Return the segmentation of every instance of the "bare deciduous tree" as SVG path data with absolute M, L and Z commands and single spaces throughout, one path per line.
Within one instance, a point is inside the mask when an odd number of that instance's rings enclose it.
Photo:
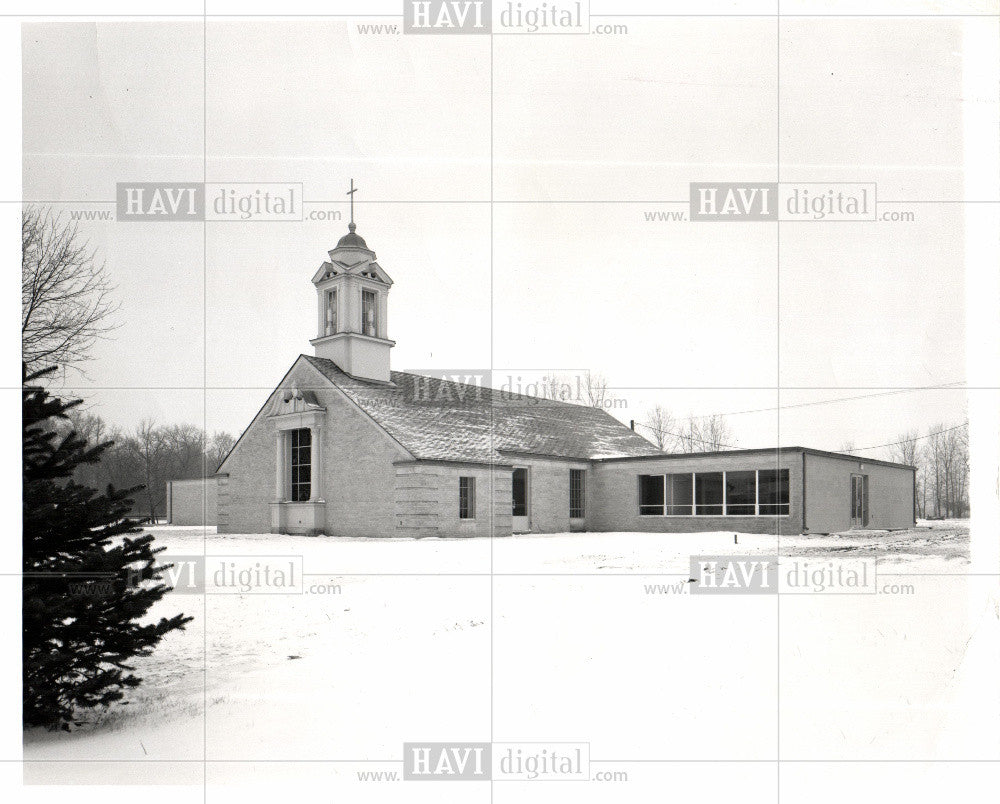
M 235 444 L 235 439 L 229 432 L 216 432 L 210 438 L 207 450 L 207 469 L 209 473 L 215 472 Z
M 165 453 L 169 458 L 165 464 L 172 477 L 178 478 L 201 474 L 205 460 L 205 435 L 201 429 L 191 424 L 176 424 L 160 428 L 160 435 Z
M 898 437 L 897 442 L 891 446 L 891 459 L 897 462 L 912 466 L 917 464 L 919 433 L 915 430 L 909 430 Z
M 968 423 L 949 426 L 944 423 L 938 423 L 929 428 L 923 437 L 913 430 L 905 432 L 888 448 L 887 457 L 891 460 L 916 467 L 915 488 L 917 516 L 925 518 L 965 517 L 969 515 L 969 503 L 968 480 L 969 474 Z
M 141 471 L 141 484 L 145 487 L 143 494 L 147 504 L 150 521 L 155 521 L 158 500 L 164 493 L 158 481 L 156 468 L 166 450 L 167 440 L 163 431 L 151 420 L 145 419 L 138 425 L 133 436 L 128 442 L 135 452 Z
M 607 379 L 603 374 L 595 372 L 587 372 L 583 382 L 584 398 L 584 402 L 591 407 L 603 409 L 609 406 L 614 397 L 613 393 L 609 390 L 609 384 Z
M 717 414 L 706 417 L 689 417 L 686 424 L 681 430 L 678 437 L 679 451 L 688 453 L 716 451 L 733 448 L 735 444 L 735 438 L 724 416 Z
M 67 431 L 74 430 L 92 444 L 112 441 L 99 463 L 78 466 L 74 475 L 74 480 L 88 486 L 103 490 L 110 484 L 116 488 L 130 488 L 142 484 L 147 488 L 135 497 L 134 516 L 159 517 L 165 513 L 165 486 L 167 481 L 211 477 L 235 442 L 235 438 L 227 432 L 216 432 L 209 439 L 199 427 L 190 424 L 156 425 L 150 421 L 144 421 L 131 431 L 125 431 L 104 421 L 100 416 L 90 412 L 73 410 L 64 426 Z
M 61 218 L 39 207 L 29 206 L 22 211 L 22 352 L 29 371 L 52 365 L 81 369 L 81 364 L 88 360 L 94 340 L 105 335 L 114 328 L 111 318 L 117 307 L 111 299 L 113 289 L 103 264 L 96 261 L 96 254 L 81 237 L 76 224 L 64 222 Z
M 723 416 L 716 414 L 702 420 L 700 430 L 700 434 L 704 449 L 713 451 L 734 448 L 735 438 L 726 420 Z
M 580 374 L 567 374 L 553 373 L 547 376 L 541 384 L 541 391 L 546 398 L 603 409 L 614 407 L 615 396 L 609 387 L 609 382 L 602 373 L 588 371 Z
M 676 424 L 674 416 L 661 405 L 657 404 L 647 412 L 645 419 L 645 426 L 650 432 L 650 436 L 660 451 L 665 451 L 675 443 L 677 439 L 675 432 Z

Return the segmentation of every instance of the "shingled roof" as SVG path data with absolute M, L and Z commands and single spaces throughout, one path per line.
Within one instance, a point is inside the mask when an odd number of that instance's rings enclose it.
M 530 397 L 514 397 L 494 389 L 402 372 L 391 372 L 390 384 L 358 379 L 343 372 L 332 360 L 306 355 L 301 356 L 362 409 L 417 459 L 471 462 L 502 462 L 505 455 L 524 454 L 579 459 L 644 456 L 658 454 L 656 447 L 604 411 L 592 407 Z

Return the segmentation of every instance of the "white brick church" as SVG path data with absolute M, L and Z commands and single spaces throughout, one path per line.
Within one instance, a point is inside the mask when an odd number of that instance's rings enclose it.
M 913 468 L 801 447 L 668 455 L 601 409 L 543 399 L 522 400 L 492 389 L 390 370 L 389 296 L 393 282 L 355 227 L 353 216 L 349 229 L 312 277 L 317 296 L 314 354 L 298 356 L 213 476 L 202 482 L 168 484 L 169 519 L 176 524 L 200 524 L 204 510 L 222 533 L 291 533 L 350 537 L 502 536 L 523 532 L 614 531 L 658 531 L 829 532 L 860 528 L 899 528 L 913 525 Z

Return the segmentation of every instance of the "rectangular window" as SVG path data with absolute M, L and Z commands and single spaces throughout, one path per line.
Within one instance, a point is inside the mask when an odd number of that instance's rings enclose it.
M 364 335 L 377 336 L 378 328 L 377 293 L 373 291 L 362 290 L 362 331 Z
M 459 477 L 459 519 L 471 519 L 475 518 L 475 477 Z
M 331 335 L 336 334 L 338 330 L 337 290 L 329 290 L 326 296 L 327 301 L 325 314 L 326 318 L 325 323 L 325 335 Z
M 664 515 L 664 475 L 639 475 L 639 515 Z
M 512 475 L 512 514 L 516 517 L 526 517 L 528 513 L 527 493 L 528 489 L 528 470 L 525 468 L 514 468 Z
M 295 502 L 309 501 L 311 494 L 311 431 L 307 428 L 293 430 L 289 432 L 290 442 L 291 500 Z
M 724 516 L 789 515 L 789 469 L 776 470 L 755 470 L 639 476 L 639 514 L 649 516 Z
M 585 515 L 585 475 L 584 470 L 570 469 L 570 518 L 583 518 Z
M 682 474 L 665 475 L 666 514 L 676 516 L 690 516 L 693 512 L 693 476 L 689 473 Z
M 758 475 L 758 498 L 760 515 L 789 515 L 789 472 L 787 468 L 779 470 L 759 470 Z
M 756 471 L 731 471 L 725 473 L 726 485 L 726 515 L 755 516 L 756 506 Z
M 710 473 L 698 473 L 695 477 L 695 500 L 696 504 L 695 513 L 700 516 L 717 516 L 723 514 L 723 472 L 712 472 Z

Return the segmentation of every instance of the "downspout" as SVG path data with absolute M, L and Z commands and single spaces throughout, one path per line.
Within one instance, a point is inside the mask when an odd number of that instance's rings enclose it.
M 808 528 L 806 523 L 807 519 L 806 496 L 806 454 L 803 450 L 802 457 L 802 523 L 803 533 L 807 532 Z

